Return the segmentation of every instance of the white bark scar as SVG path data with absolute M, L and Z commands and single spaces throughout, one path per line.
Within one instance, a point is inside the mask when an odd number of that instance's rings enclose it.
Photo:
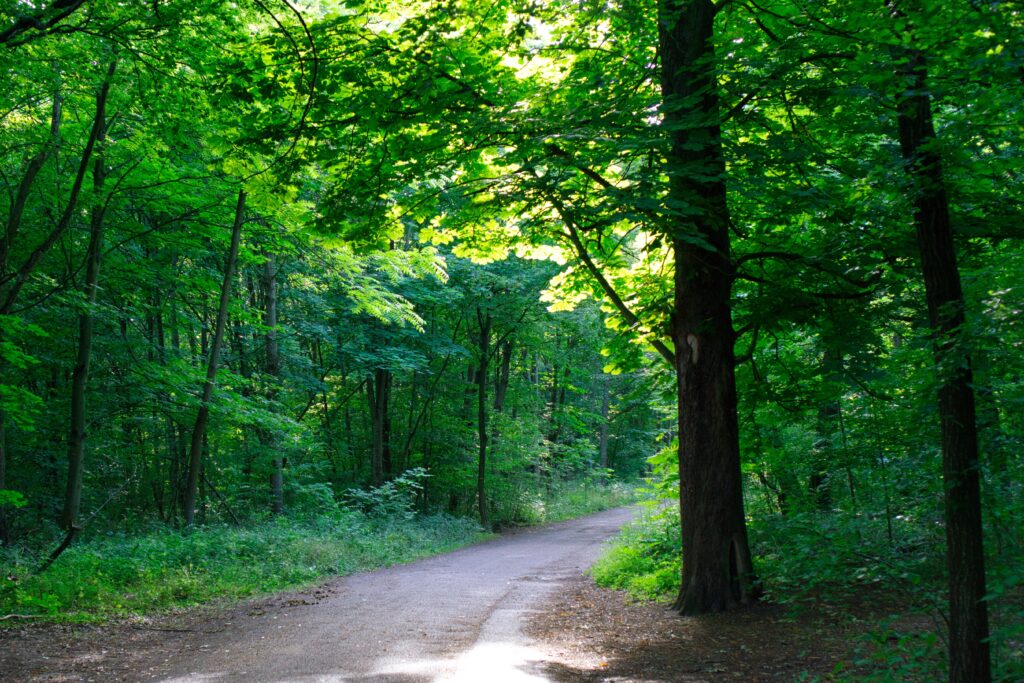
M 690 357 L 691 361 L 695 366 L 698 362 L 699 354 L 699 345 L 697 337 L 692 334 L 688 334 L 686 338 L 687 344 L 689 345 L 691 352 Z

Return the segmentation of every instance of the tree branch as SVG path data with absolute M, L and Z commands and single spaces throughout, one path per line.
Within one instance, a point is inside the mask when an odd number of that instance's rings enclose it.
M 595 263 L 580 238 L 577 226 L 563 203 L 556 197 L 552 195 L 547 198 L 561 218 L 568 231 L 567 235 L 581 261 L 623 318 L 632 327 L 640 327 L 640 321 L 638 317 L 623 300 Z M 654 349 L 674 368 L 675 364 L 675 354 L 659 339 L 653 338 L 648 341 Z

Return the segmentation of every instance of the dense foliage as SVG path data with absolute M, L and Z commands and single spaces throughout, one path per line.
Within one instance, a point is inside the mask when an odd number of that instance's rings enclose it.
M 0 539 L 23 564 L 41 565 L 60 539 L 191 525 L 379 514 L 400 481 L 420 481 L 415 510 L 476 516 L 486 526 L 542 519 L 571 491 L 608 492 L 608 480 L 655 471 L 662 493 L 680 496 L 682 518 L 672 508 L 632 534 L 602 572 L 648 596 L 678 589 L 677 608 L 695 613 L 797 595 L 815 586 L 912 585 L 933 609 L 948 610 L 952 679 L 984 680 L 989 642 L 1001 675 L 1020 665 L 1024 368 L 1024 255 L 1020 243 L 1022 15 L 1014 2 L 729 0 L 499 1 L 491 3 L 363 0 L 292 3 L 91 1 L 18 4 L 0 11 L 0 217 Z M 985 639 L 985 606 L 992 606 L 992 639 Z

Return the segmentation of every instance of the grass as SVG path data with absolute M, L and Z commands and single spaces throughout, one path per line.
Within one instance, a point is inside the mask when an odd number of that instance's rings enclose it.
M 496 486 L 490 502 L 492 519 L 498 527 L 545 524 L 569 519 L 635 503 L 645 497 L 644 490 L 637 484 L 614 481 L 595 480 L 555 481 L 540 489 L 518 487 L 509 484 Z
M 311 585 L 330 577 L 383 567 L 449 551 L 489 537 L 474 520 L 444 514 L 418 515 L 412 513 L 410 492 L 418 487 L 416 472 L 405 479 L 358 496 L 345 507 L 321 506 L 322 513 L 306 518 L 274 518 L 239 527 L 215 523 L 186 531 L 163 527 L 143 533 L 112 533 L 87 539 L 71 547 L 44 574 L 33 574 L 40 559 L 11 548 L 0 555 L 0 614 L 32 615 L 45 622 L 87 623 L 148 614 L 218 601 L 225 602 Z M 637 501 L 636 488 L 619 484 L 562 483 L 538 500 L 527 522 L 537 524 L 573 518 Z M 0 626 L 12 626 L 23 621 L 0 621 Z
M 186 532 L 168 529 L 140 535 L 109 535 L 71 547 L 48 571 L 40 575 L 30 575 L 36 564 L 23 554 L 11 553 L 0 560 L 0 613 L 39 615 L 44 622 L 90 622 L 248 597 L 312 584 L 325 578 L 400 563 L 458 548 L 487 537 L 473 521 L 446 515 L 371 517 L 357 511 L 345 510 L 307 520 L 276 519 L 245 529 L 214 524 Z
M 605 483 L 569 482 L 558 486 L 545 497 L 541 513 L 542 521 L 547 523 L 565 520 L 635 503 L 642 497 L 638 486 L 617 482 Z

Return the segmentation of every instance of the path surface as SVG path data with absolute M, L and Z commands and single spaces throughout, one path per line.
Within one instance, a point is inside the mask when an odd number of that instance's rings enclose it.
M 37 668 L 22 681 L 144 680 L 170 683 L 231 681 L 405 683 L 440 681 L 487 683 L 550 680 L 544 672 L 548 657 L 521 631 L 526 618 L 575 579 L 598 557 L 603 543 L 634 515 L 631 509 L 616 509 L 577 520 L 522 531 L 427 560 L 338 579 L 318 588 L 245 605 L 190 623 L 188 628 L 145 632 L 129 645 L 112 642 L 100 652 L 76 652 L 74 646 L 47 671 Z

